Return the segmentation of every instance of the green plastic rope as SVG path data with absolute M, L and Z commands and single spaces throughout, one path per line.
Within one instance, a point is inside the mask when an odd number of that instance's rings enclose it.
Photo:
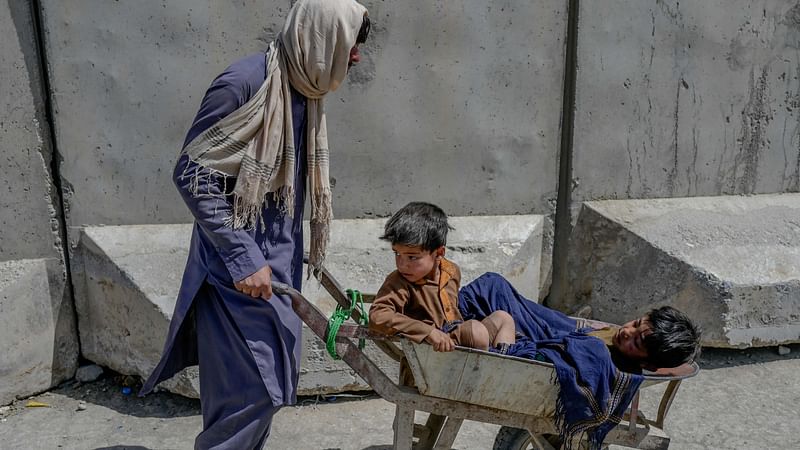
M 368 324 L 368 318 L 364 310 L 362 294 L 357 290 L 352 290 L 348 289 L 346 292 L 350 299 L 350 304 L 349 308 L 344 308 L 338 304 L 336 309 L 329 320 L 326 336 L 326 348 L 330 356 L 335 360 L 341 359 L 336 350 L 336 343 L 335 339 L 342 324 L 351 317 L 354 309 L 357 308 L 360 314 L 359 324 L 365 326 Z M 360 338 L 358 345 L 361 350 L 365 347 L 365 339 Z

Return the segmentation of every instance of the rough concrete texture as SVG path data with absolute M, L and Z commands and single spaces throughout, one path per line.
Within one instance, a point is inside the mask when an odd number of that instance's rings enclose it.
M 370 0 L 364 2 L 375 22 L 371 37 L 362 50 L 363 63 L 352 71 L 349 82 L 327 100 L 336 214 L 340 219 L 388 214 L 410 199 L 426 199 L 442 204 L 451 215 L 549 213 L 556 195 L 557 157 L 566 4 L 556 0 L 522 3 L 506 0 L 489 4 L 482 1 L 411 4 Z M 188 222 L 190 217 L 170 182 L 171 169 L 206 87 L 233 59 L 263 50 L 281 28 L 291 2 L 242 1 L 235 4 L 193 0 L 129 2 L 42 0 L 42 4 L 55 112 L 56 138 L 62 153 L 69 226 Z
M 0 262 L 0 340 L 2 347 L 0 354 L 0 405 L 8 404 L 14 399 L 28 396 L 44 391 L 72 377 L 77 366 L 78 348 L 72 305 L 63 300 L 64 280 L 60 261 L 55 259 L 28 259 Z
M 365 1 L 375 24 L 371 38 L 367 41 L 362 63 L 354 68 L 347 83 L 328 101 L 332 152 L 332 175 L 336 178 L 335 203 L 338 217 L 347 218 L 390 214 L 408 201 L 423 199 L 442 205 L 450 215 L 465 215 L 549 213 L 554 206 L 557 188 L 559 125 L 562 96 L 564 47 L 566 24 L 566 2 L 553 0 L 531 2 L 470 0 L 455 2 L 393 2 Z
M 47 125 L 44 114 L 40 65 L 29 2 L 3 2 L 0 6 L 0 27 L 4 37 L 0 42 L 0 83 L 3 87 L 0 111 L 0 205 L 0 261 L 19 259 L 61 258 L 59 227 L 55 187 L 52 183 L 49 169 L 52 158 Z
M 185 264 L 191 225 L 152 225 L 146 226 L 93 227 L 84 230 L 73 269 L 83 357 L 121 373 L 146 377 L 159 360 Z M 456 229 L 449 237 L 448 256 L 462 266 L 466 282 L 489 270 L 504 273 L 530 298 L 537 299 L 542 216 L 488 216 L 451 219 Z M 393 258 L 388 243 L 378 241 L 385 219 L 334 221 L 329 255 L 326 265 L 344 286 L 374 293 L 393 268 Z M 361 389 L 368 387 L 345 364 L 335 362 L 327 355 L 324 344 L 307 329 L 303 337 L 304 352 L 301 367 L 300 392 L 306 394 Z M 190 368 L 164 386 L 171 391 L 189 396 L 197 396 L 197 368 Z M 306 281 L 303 293 L 327 315 L 333 311 L 335 303 L 315 281 Z M 396 365 L 371 346 L 368 351 L 387 372 L 395 373 Z
M 790 356 L 778 357 L 773 349 L 752 349 L 745 351 L 711 350 L 704 353 L 700 362 L 703 369 L 697 377 L 686 381 L 681 385 L 666 422 L 666 431 L 671 439 L 670 450 L 729 450 L 752 449 L 793 450 L 800 448 L 800 439 L 796 431 L 800 426 L 800 385 L 794 381 L 800 368 L 800 346 L 794 345 Z M 155 394 L 142 399 L 120 394 L 120 386 L 108 378 L 92 384 L 67 386 L 31 399 L 49 404 L 50 408 L 25 408 L 25 402 L 17 402 L 7 411 L 0 411 L 0 440 L 7 449 L 52 448 L 75 449 L 188 450 L 193 448 L 193 438 L 201 431 L 200 402 L 165 393 Z M 341 398 L 301 398 L 298 406 L 284 408 L 277 413 L 266 449 L 317 450 L 391 450 L 394 405 L 372 395 L 360 400 Z M 466 421 L 453 447 L 460 450 L 491 450 L 498 426 Z M 658 387 L 652 387 L 642 399 L 641 409 L 649 418 L 654 417 Z M 80 401 L 85 402 L 86 410 L 79 411 Z M 423 421 L 424 414 L 418 413 L 417 422 Z M 611 446 L 609 450 L 622 450 L 620 446 Z
M 800 3 L 782 0 L 705 0 L 701 2 L 671 0 L 655 1 L 601 0 L 580 2 L 573 163 L 573 197 L 575 210 L 586 200 L 793 192 L 800 190 L 800 49 Z
M 670 304 L 687 313 L 704 328 L 703 342 L 705 346 L 722 347 L 763 346 L 800 341 L 800 194 L 775 194 L 744 197 L 736 196 L 585 202 L 573 234 L 573 252 L 570 262 L 570 291 L 562 306 L 569 310 L 584 304 L 591 305 L 595 318 L 618 323 L 645 313 L 654 306 Z
M 0 83 L 3 93 L 0 110 L 0 227 L 0 322 L 0 335 L 4 343 L 0 358 L 0 405 L 16 396 L 29 395 L 55 385 L 72 375 L 77 365 L 78 347 L 74 315 L 67 285 L 60 230 L 57 193 L 50 174 L 52 155 L 44 112 L 43 89 L 30 2 L 5 2 L 0 5 L 0 25 L 4 38 L 0 42 Z

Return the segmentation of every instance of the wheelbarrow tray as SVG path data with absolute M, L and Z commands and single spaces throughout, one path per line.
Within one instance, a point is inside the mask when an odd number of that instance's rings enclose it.
M 416 344 L 408 340 L 402 340 L 401 344 L 412 372 L 419 392 L 425 395 L 543 417 L 553 417 L 558 391 L 558 385 L 554 383 L 554 369 L 552 364 L 462 347 L 458 347 L 454 352 L 435 352 L 432 346 L 424 344 Z
M 557 433 L 553 419 L 558 389 L 552 364 L 459 347 L 453 352 L 434 352 L 430 345 L 414 343 L 407 339 L 377 334 L 364 327 L 346 324 L 341 326 L 335 340 L 335 348 L 342 359 L 384 399 L 396 405 L 393 449 L 398 450 L 411 450 L 413 437 L 420 438 L 414 449 L 450 449 L 462 422 L 466 419 L 528 430 L 535 441 L 542 444 L 539 448 L 549 448 L 537 436 Z M 660 402 L 655 420 L 647 420 L 638 409 L 639 394 L 637 393 L 622 423 L 609 433 L 605 442 L 644 449 L 667 449 L 670 438 L 663 433 L 663 424 L 681 381 L 696 374 L 700 368 L 694 363 L 645 375 L 644 387 L 663 382 L 669 382 Z M 397 361 L 406 358 L 417 383 L 416 387 L 405 386 L 390 379 L 353 341 L 362 338 L 370 339 L 389 356 Z M 325 341 L 327 332 L 327 318 L 299 292 L 284 284 L 273 281 L 273 292 L 290 296 L 294 310 L 314 334 Z M 350 301 L 342 288 L 325 269 L 318 274 L 319 281 L 340 305 L 348 308 Z M 414 424 L 414 411 L 430 412 L 426 425 Z M 601 322 L 585 321 L 590 326 L 603 326 Z M 354 310 L 354 319 L 358 320 L 359 314 Z
M 534 360 L 505 355 L 459 346 L 452 352 L 436 352 L 431 345 L 414 343 L 403 338 L 401 345 L 413 374 L 419 392 L 424 395 L 543 417 L 554 417 L 558 388 L 553 364 Z M 681 377 L 693 376 L 700 369 L 693 365 L 680 370 L 663 370 L 659 373 L 647 372 L 641 389 Z

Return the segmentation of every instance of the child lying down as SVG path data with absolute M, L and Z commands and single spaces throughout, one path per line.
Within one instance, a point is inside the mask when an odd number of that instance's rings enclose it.
M 451 229 L 444 212 L 435 205 L 415 201 L 405 206 L 388 220 L 382 238 L 392 244 L 397 270 L 390 274 L 377 294 L 369 313 L 369 328 L 387 334 L 399 334 L 419 343 L 426 341 L 438 351 L 451 351 L 458 345 L 554 363 L 559 385 L 556 419 L 562 440 L 566 443 L 585 433 L 592 448 L 599 448 L 606 434 L 618 423 L 642 381 L 641 370 L 677 367 L 694 359 L 700 350 L 700 330 L 686 315 L 668 306 L 654 309 L 644 316 L 620 326 L 596 330 L 559 312 L 533 302 L 520 295 L 506 279 L 495 273 L 486 273 L 459 290 L 460 272 L 457 265 L 444 258 L 447 232 Z

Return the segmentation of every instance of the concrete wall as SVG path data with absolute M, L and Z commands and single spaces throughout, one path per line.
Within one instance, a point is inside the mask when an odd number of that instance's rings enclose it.
M 573 164 L 573 208 L 577 208 L 583 200 L 670 197 L 707 195 L 797 192 L 800 188 L 800 33 L 800 3 L 782 0 L 707 0 L 694 2 L 674 1 L 593 0 L 581 2 L 579 26 Z
M 389 214 L 409 201 L 424 199 L 443 205 L 450 215 L 549 214 L 556 199 L 560 109 L 562 100 L 564 36 L 566 29 L 566 2 L 549 0 L 530 2 L 512 1 L 453 1 L 365 2 L 377 26 L 364 51 L 366 58 L 353 72 L 348 83 L 329 100 L 330 126 L 332 130 L 332 173 L 336 180 L 335 209 L 340 218 Z
M 365 61 L 350 74 L 350 83 L 327 99 L 335 192 L 335 214 L 341 218 L 388 214 L 410 199 L 428 199 L 444 205 L 452 215 L 549 212 L 555 200 L 565 21 L 564 2 L 556 0 L 529 2 L 502 1 L 489 4 L 479 0 L 435 2 L 365 2 L 376 24 L 363 52 Z M 240 1 L 232 8 L 228 3 L 190 0 L 128 2 L 43 0 L 45 40 L 48 51 L 55 110 L 56 139 L 64 157 L 65 199 L 69 207 L 68 225 L 168 223 L 185 222 L 191 219 L 170 181 L 171 167 L 209 81 L 235 59 L 264 49 L 281 27 L 291 2 Z
M 384 216 L 412 198 L 440 203 L 451 215 L 553 213 L 558 182 L 573 189 L 567 208 L 575 211 L 586 200 L 793 192 L 800 188 L 800 3 L 775 0 L 710 0 L 701 2 L 610 0 L 578 1 L 577 57 L 564 66 L 568 2 L 558 0 L 401 2 L 365 1 L 376 24 L 360 65 L 354 68 L 345 87 L 327 98 L 337 218 Z M 83 225 L 183 223 L 191 219 L 169 180 L 171 167 L 207 84 L 234 59 L 263 49 L 279 30 L 292 1 L 239 0 L 232 2 L 181 0 L 106 1 L 100 0 L 39 0 L 54 122 L 46 123 L 41 68 L 29 2 L 9 1 L 0 5 L 0 80 L 4 106 L 0 112 L 0 261 L 47 260 L 48 279 L 64 282 L 48 289 L 59 300 L 69 295 L 59 227 L 66 224 L 74 241 Z M 577 69 L 573 148 L 560 149 L 563 80 L 573 62 Z M 52 157 L 48 126 L 53 127 L 66 218 L 60 218 L 59 194 L 50 175 Z M 571 162 L 570 180 L 558 180 L 559 160 Z M 545 241 L 542 268 L 548 271 L 551 242 Z M 555 246 L 565 259 L 570 245 Z
M 0 340 L 3 344 L 0 354 L 0 405 L 10 402 L 16 396 L 29 395 L 46 389 L 72 376 L 77 365 L 78 347 L 73 308 L 68 288 L 60 228 L 58 194 L 52 180 L 50 169 L 53 156 L 45 112 L 40 62 L 30 7 L 27 2 L 3 2 L 0 6 L 0 28 L 3 37 L 0 41 L 0 82 L 2 93 L 0 100 L 0 183 Z

